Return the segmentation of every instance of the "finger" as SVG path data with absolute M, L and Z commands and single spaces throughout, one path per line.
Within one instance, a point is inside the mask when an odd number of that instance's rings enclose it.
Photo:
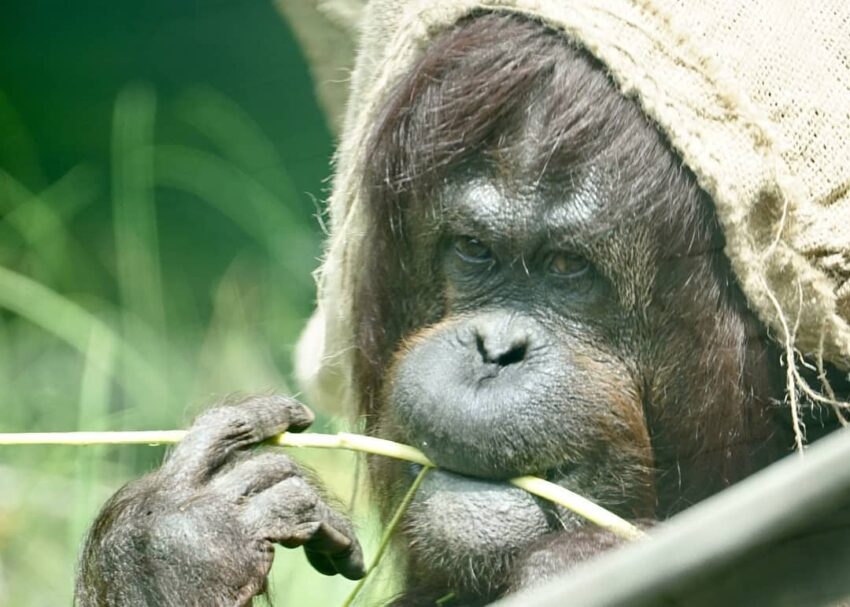
M 348 548 L 341 548 L 341 542 L 334 535 L 348 538 L 342 533 L 323 522 L 312 539 L 304 544 L 305 553 L 312 566 L 318 571 L 326 575 L 332 575 L 338 573 L 349 579 L 355 580 L 364 577 L 366 572 L 362 549 L 356 538 L 348 542 Z
M 365 575 L 365 566 L 362 549 L 356 537 L 353 526 L 347 518 L 323 502 L 318 505 L 322 523 L 315 531 L 312 537 L 304 545 L 305 551 L 310 562 L 315 568 L 318 561 L 327 561 L 333 569 L 326 572 L 317 567 L 319 571 L 328 574 L 339 573 L 350 579 L 359 579 Z
M 321 572 L 329 575 L 340 573 L 351 579 L 357 579 L 365 574 L 361 548 L 350 522 L 324 502 L 315 488 L 297 475 L 284 480 L 254 497 L 246 506 L 243 518 L 247 527 L 258 537 L 291 548 L 304 545 L 309 560 Z
M 163 478 L 171 478 L 173 482 L 194 484 L 205 481 L 228 461 L 234 452 L 259 443 L 284 431 L 299 431 L 308 427 L 314 419 L 312 412 L 303 405 L 288 397 L 276 395 L 250 397 L 236 404 L 220 406 L 209 410 L 198 417 L 185 437 L 173 451 L 161 470 Z
M 233 458 L 233 463 L 224 471 L 215 476 L 209 486 L 211 491 L 226 498 L 232 502 L 258 494 L 286 479 L 296 475 L 303 475 L 303 471 L 288 455 L 277 449 L 264 449 L 259 451 L 246 452 Z

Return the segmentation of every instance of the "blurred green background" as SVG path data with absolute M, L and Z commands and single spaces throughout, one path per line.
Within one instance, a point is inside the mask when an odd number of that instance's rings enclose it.
M 197 411 L 228 394 L 272 390 L 292 392 L 290 358 L 300 329 L 310 312 L 315 290 L 310 276 L 321 248 L 318 214 L 325 196 L 333 141 L 316 102 L 304 59 L 287 25 L 269 0 L 173 0 L 61 2 L 57 0 L 4 0 L 0 5 L 0 432 L 163 429 L 183 427 Z M 164 449 L 152 447 L 0 447 L 0 605 L 70 605 L 75 562 L 81 538 L 102 502 L 124 482 L 158 465 Z M 312 572 L 299 551 L 279 551 L 271 585 L 277 603 L 292 605 L 339 605 L 352 583 Z M 302 453 L 342 500 L 352 500 L 356 463 L 349 453 Z M 357 517 L 366 545 L 373 541 L 375 527 L 361 503 Z M 320 415 L 314 430 L 331 432 L 339 422 Z M 370 594 L 383 592 L 375 580 Z

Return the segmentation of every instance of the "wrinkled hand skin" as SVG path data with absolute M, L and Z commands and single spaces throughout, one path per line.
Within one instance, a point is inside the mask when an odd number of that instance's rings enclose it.
M 75 597 L 77 606 L 250 606 L 253 597 L 264 591 L 276 544 L 291 548 L 303 546 L 310 563 L 321 573 L 357 579 L 364 575 L 362 552 L 350 521 L 331 508 L 301 470 L 288 456 L 276 449 L 252 448 L 280 432 L 305 430 L 315 418 L 306 407 L 284 396 L 263 396 L 215 408 L 201 415 L 159 470 L 122 488 L 105 506 L 89 533 L 81 558 Z

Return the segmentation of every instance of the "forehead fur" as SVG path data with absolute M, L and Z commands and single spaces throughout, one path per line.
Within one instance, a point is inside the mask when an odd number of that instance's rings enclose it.
M 487 174 L 506 186 L 517 183 L 554 192 L 573 190 L 592 176 L 608 188 L 606 216 L 595 223 L 602 233 L 629 224 L 646 223 L 647 214 L 663 228 L 671 200 L 681 207 L 676 223 L 687 226 L 665 245 L 671 249 L 687 249 L 698 241 L 700 249 L 713 230 L 698 232 L 710 211 L 693 180 L 670 179 L 679 172 L 687 172 L 653 124 L 641 112 L 638 105 L 620 94 L 602 66 L 584 51 L 570 44 L 563 35 L 517 15 L 483 14 L 457 24 L 432 43 L 410 73 L 393 89 L 372 135 L 370 158 L 366 173 L 373 209 L 372 217 L 398 225 L 402 217 L 392 217 L 415 195 L 429 199 L 435 190 L 468 173 Z

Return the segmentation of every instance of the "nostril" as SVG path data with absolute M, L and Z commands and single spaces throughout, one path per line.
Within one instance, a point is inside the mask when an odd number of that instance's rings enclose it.
M 475 336 L 476 348 L 482 359 L 486 362 L 491 362 L 490 355 L 487 350 L 485 345 L 484 340 L 480 333 L 476 333 Z
M 521 362 L 525 357 L 527 349 L 527 345 L 525 342 L 515 345 L 508 351 L 500 355 L 495 362 L 502 367 Z
M 495 364 L 502 367 L 521 362 L 525 358 L 527 351 L 528 341 L 526 337 L 517 337 L 505 339 L 505 336 L 497 337 L 484 337 L 480 333 L 476 333 L 475 338 L 476 348 L 482 360 L 486 363 Z

